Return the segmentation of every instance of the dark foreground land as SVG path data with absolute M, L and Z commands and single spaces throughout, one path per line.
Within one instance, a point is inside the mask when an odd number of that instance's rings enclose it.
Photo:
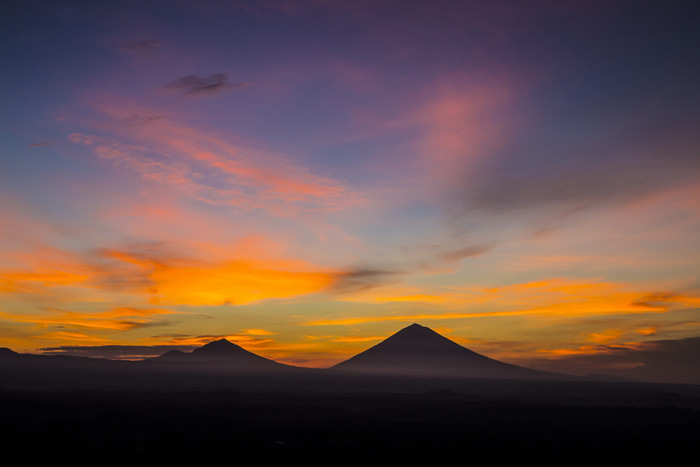
M 7 458 L 16 453 L 23 465 L 109 466 L 158 465 L 274 465 L 335 466 L 343 465 L 422 466 L 460 465 L 479 466 L 529 465 L 584 466 L 647 464 L 672 465 L 696 458 L 700 427 L 700 386 L 644 383 L 618 379 L 586 378 L 528 370 L 481 356 L 416 323 L 344 363 L 327 370 L 292 367 L 259 357 L 226 340 L 214 341 L 188 354 L 176 352 L 138 362 L 117 361 L 65 356 L 19 355 L 7 349 L 0 353 L 0 413 L 4 430 L 0 445 Z
M 57 390 L 48 391 L 0 390 L 0 410 L 4 432 L 0 445 L 5 455 L 16 453 L 29 464 L 80 465 L 204 464 L 209 463 L 269 465 L 299 459 L 306 465 L 348 465 L 360 462 L 366 465 L 505 465 L 529 463 L 567 466 L 628 464 L 644 460 L 668 465 L 696 455 L 700 423 L 700 388 L 691 386 L 635 385 L 593 385 L 581 392 L 541 383 L 518 390 L 458 392 L 436 390 L 419 393 L 338 393 L 243 392 L 232 390 L 159 391 Z

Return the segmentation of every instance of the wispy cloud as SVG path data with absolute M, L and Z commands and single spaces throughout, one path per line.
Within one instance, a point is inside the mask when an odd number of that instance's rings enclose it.
M 397 271 L 358 268 L 352 268 L 338 274 L 329 291 L 337 293 L 346 293 L 370 289 L 396 281 L 396 276 L 401 273 Z
M 473 246 L 469 246 L 464 248 L 460 248 L 441 252 L 438 256 L 445 261 L 450 262 L 458 261 L 467 258 L 474 257 L 482 255 L 487 252 L 493 248 L 493 246 L 487 245 L 477 245 Z
M 164 114 L 160 114 L 150 111 L 145 111 L 140 113 L 132 113 L 132 114 L 120 119 L 119 122 L 127 126 L 136 126 L 145 125 L 152 122 L 166 117 Z
M 155 317 L 177 313 L 171 310 L 124 307 L 119 307 L 107 311 L 97 312 L 79 312 L 50 308 L 46 308 L 39 314 L 25 314 L 0 312 L 0 318 L 22 323 L 31 323 L 40 328 L 53 328 L 84 329 L 119 331 L 126 331 L 137 328 L 167 325 L 168 321 L 160 320 Z
M 627 289 L 623 284 L 599 282 L 582 282 L 555 279 L 543 281 L 515 284 L 498 288 L 481 288 L 473 287 L 462 290 L 453 287 L 433 289 L 404 286 L 388 286 L 362 290 L 343 296 L 340 300 L 363 303 L 399 303 L 430 304 L 439 308 L 428 313 L 346 317 L 317 320 L 304 323 L 310 325 L 351 325 L 389 321 L 407 321 L 502 317 L 515 316 L 559 319 L 563 316 L 606 316 L 654 313 L 665 313 L 669 311 L 697 307 L 700 302 L 700 298 L 691 295 L 641 292 Z M 466 307 L 480 311 L 460 312 L 451 311 Z M 603 341 L 612 335 L 601 334 L 598 341 Z M 651 296 L 658 299 L 652 302 L 647 299 Z
M 82 342 L 88 344 L 101 344 L 109 342 L 109 339 L 104 338 L 83 332 L 59 331 L 51 331 L 37 336 L 33 336 L 34 339 L 53 342 L 60 341 L 73 342 Z
M 108 138 L 73 132 L 68 138 L 73 143 L 88 146 L 96 156 L 137 173 L 145 179 L 165 184 L 175 188 L 183 195 L 208 204 L 243 209 L 263 209 L 281 216 L 293 216 L 302 211 L 334 210 L 362 204 L 365 199 L 360 194 L 354 193 L 341 181 L 318 175 L 286 158 L 253 146 L 243 146 L 211 133 L 163 119 L 154 111 L 129 105 L 122 106 L 105 104 L 99 107 L 105 114 L 125 124 L 115 132 L 123 131 L 135 144 L 128 144 L 117 138 Z
M 143 52 L 152 50 L 158 48 L 163 44 L 159 41 L 155 40 L 140 40 L 138 41 L 125 42 L 120 45 L 120 49 L 131 52 Z
M 277 245 L 263 237 L 241 239 L 225 248 L 193 242 L 180 244 L 152 243 L 133 245 L 122 248 L 98 248 L 78 253 L 46 247 L 26 251 L 17 257 L 17 265 L 0 269 L 0 294 L 21 296 L 28 300 L 52 298 L 57 301 L 62 297 L 79 301 L 87 300 L 96 294 L 102 299 L 125 300 L 127 296 L 152 304 L 187 305 L 242 305 L 270 299 L 288 298 L 324 290 L 334 282 L 340 273 L 336 270 L 311 263 L 280 252 Z M 106 317 L 103 312 L 93 318 Z M 50 321 L 56 316 L 40 318 Z M 21 320 L 21 316 L 12 315 L 13 319 Z
M 221 339 L 226 339 L 247 349 L 258 349 L 263 348 L 268 349 L 276 346 L 275 341 L 269 337 L 261 337 L 257 334 L 247 332 L 243 333 L 219 334 L 187 335 L 189 334 L 163 334 L 146 338 L 145 340 L 150 341 L 157 342 L 161 345 L 170 345 L 199 347 L 213 341 Z
M 36 290 L 39 287 L 48 287 L 72 285 L 83 283 L 88 280 L 89 276 L 84 274 L 58 270 L 41 270 L 37 271 L 17 270 L 0 270 L 0 293 L 29 293 Z
M 177 350 L 185 352 L 189 352 L 195 349 L 197 345 L 95 345 L 91 346 L 87 345 L 66 345 L 64 346 L 46 347 L 38 349 L 45 354 L 52 355 L 67 355 L 84 357 L 103 358 L 119 360 L 136 360 L 150 357 L 159 356 L 172 350 Z
M 462 260 L 480 256 L 493 249 L 494 245 L 474 245 L 452 248 L 448 245 L 422 245 L 418 246 L 409 246 L 400 248 L 400 259 L 385 267 L 378 266 L 350 267 L 339 273 L 333 285 L 328 291 L 341 296 L 351 296 L 355 293 L 382 287 L 401 282 L 411 275 L 421 275 L 436 272 L 443 272 Z
M 218 95 L 224 92 L 245 88 L 252 83 L 248 82 L 228 83 L 229 74 L 225 73 L 216 73 L 206 76 L 189 75 L 178 78 L 172 82 L 162 85 L 164 89 L 182 94 L 188 96 L 209 96 Z

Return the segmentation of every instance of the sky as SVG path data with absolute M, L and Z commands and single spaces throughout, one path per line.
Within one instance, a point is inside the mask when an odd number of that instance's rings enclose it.
M 1 19 L 4 93 L 0 125 L 0 346 L 31 353 L 60 353 L 132 359 L 195 346 L 223 337 L 263 356 L 294 365 L 326 368 L 363 350 L 413 322 L 420 323 L 473 350 L 510 363 L 571 373 L 646 374 L 651 380 L 700 380 L 700 77 L 698 11 L 686 2 L 564 1 L 263 0 L 259 1 L 29 1 L 13 4 Z

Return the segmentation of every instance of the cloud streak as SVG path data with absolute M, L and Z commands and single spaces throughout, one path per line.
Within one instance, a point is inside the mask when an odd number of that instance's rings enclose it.
M 557 279 L 543 281 L 515 284 L 498 288 L 445 288 L 439 291 L 403 286 L 390 286 L 359 290 L 342 297 L 343 301 L 363 303 L 398 303 L 429 304 L 437 308 L 428 313 L 346 317 L 307 321 L 305 325 L 349 325 L 393 321 L 414 322 L 433 319 L 467 319 L 515 316 L 558 319 L 565 317 L 630 315 L 653 313 L 666 313 L 672 310 L 693 309 L 700 304 L 700 297 L 667 292 L 647 292 L 631 291 L 621 284 L 597 282 L 576 282 Z M 471 312 L 447 311 L 466 307 L 478 310 Z M 599 340 L 604 341 L 606 335 L 601 335 Z
M 293 216 L 305 211 L 331 211 L 364 204 L 364 196 L 349 190 L 345 184 L 332 178 L 317 175 L 285 158 L 258 148 L 241 146 L 211 133 L 163 119 L 162 115 L 133 106 L 118 106 L 104 104 L 99 109 L 112 118 L 125 123 L 122 128 L 135 144 L 126 144 L 115 138 L 108 138 L 74 132 L 68 136 L 70 142 L 88 147 L 99 158 L 138 173 L 143 179 L 165 184 L 176 189 L 185 196 L 211 205 L 250 210 L 262 209 L 280 216 Z
M 155 40 L 141 40 L 139 41 L 125 42 L 120 45 L 120 49 L 130 52 L 144 52 L 156 49 L 163 44 L 159 41 Z
M 206 76 L 189 75 L 181 77 L 163 86 L 165 90 L 176 92 L 188 96 L 194 97 L 219 95 L 225 92 L 244 88 L 252 84 L 248 82 L 228 83 L 229 74 L 225 73 L 216 73 Z
M 159 356 L 169 351 L 176 350 L 184 352 L 189 352 L 198 347 L 195 345 L 98 345 L 94 346 L 82 345 L 72 346 L 67 344 L 66 346 L 46 347 L 38 349 L 45 354 L 52 355 L 66 355 L 82 357 L 102 358 L 118 360 L 138 360 L 150 357 Z
M 33 324 L 38 328 L 67 328 L 77 330 L 84 329 L 114 331 L 126 331 L 138 328 L 167 325 L 168 321 L 160 320 L 155 317 L 177 313 L 171 310 L 159 309 L 147 309 L 128 307 L 119 307 L 107 311 L 97 312 L 79 312 L 50 308 L 45 308 L 41 314 L 24 314 L 0 312 L 0 318 L 16 322 Z

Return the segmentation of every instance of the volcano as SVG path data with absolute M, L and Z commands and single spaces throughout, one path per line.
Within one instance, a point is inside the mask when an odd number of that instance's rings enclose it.
M 330 370 L 355 373 L 414 376 L 432 376 L 462 378 L 534 379 L 557 379 L 566 378 L 568 376 L 534 370 L 498 361 L 472 351 L 428 328 L 415 323 L 399 331 L 380 343 L 332 367 Z
M 224 338 L 208 343 L 194 350 L 190 354 L 175 350 L 170 351 L 158 357 L 147 359 L 151 362 L 160 363 L 190 365 L 200 367 L 214 367 L 218 369 L 224 369 L 254 371 L 260 371 L 290 368 L 290 366 L 265 358 L 247 350 Z

